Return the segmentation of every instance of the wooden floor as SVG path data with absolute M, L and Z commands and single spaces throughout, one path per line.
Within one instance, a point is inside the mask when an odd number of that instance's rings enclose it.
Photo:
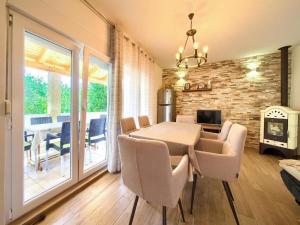
M 267 155 L 259 155 L 255 150 L 247 149 L 244 155 L 242 165 L 239 181 L 231 184 L 231 188 L 234 196 L 239 218 L 242 225 L 299 225 L 298 220 L 300 217 L 300 206 L 298 206 L 282 182 L 279 172 L 278 157 Z M 127 225 L 133 204 L 134 196 L 122 183 L 119 173 L 118 175 L 107 174 L 87 188 L 48 214 L 45 220 L 41 224 L 58 224 L 115 225 Z M 191 184 L 187 184 L 183 198 L 183 205 L 185 213 L 187 225 L 234 225 L 235 223 L 221 182 L 211 179 L 205 178 L 203 179 L 198 179 L 194 211 L 194 215 L 189 215 Z M 160 207 L 151 205 L 140 199 L 137 209 L 134 224 L 139 225 L 145 224 L 150 225 L 162 225 L 161 211 Z M 178 209 L 168 209 L 168 224 L 177 225 L 183 225 L 180 219 Z

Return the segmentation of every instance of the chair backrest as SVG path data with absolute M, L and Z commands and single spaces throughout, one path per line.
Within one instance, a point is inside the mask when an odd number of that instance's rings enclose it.
M 132 191 L 139 196 L 148 201 L 155 204 L 161 204 L 172 201 L 172 191 L 171 187 L 172 181 L 171 179 L 172 175 L 172 170 L 169 157 L 169 151 L 167 146 L 164 142 L 149 140 L 131 138 L 126 135 L 120 135 L 118 138 L 121 162 L 121 171 L 124 184 Z
M 107 115 L 105 114 L 103 114 L 99 117 L 103 119 L 104 119 L 105 123 L 104 121 L 103 133 L 105 133 L 107 128 L 106 125 L 107 127 Z
M 65 145 L 70 144 L 71 131 L 71 127 L 70 122 L 64 122 L 62 123 L 61 136 L 60 145 L 61 149 L 65 148 L 64 144 Z
M 231 121 L 227 120 L 228 121 L 225 121 L 222 127 L 221 131 L 218 135 L 218 140 L 222 141 L 226 141 L 227 138 L 230 130 L 232 126 L 233 123 Z
M 185 123 L 190 123 L 194 124 L 195 123 L 195 119 L 194 116 L 190 115 L 177 115 L 176 118 L 176 122 Z
M 233 169 L 231 170 L 235 172 L 235 175 L 237 179 L 239 173 L 241 162 L 241 158 L 244 151 L 245 144 L 247 135 L 247 128 L 244 126 L 237 124 L 233 124 L 229 132 L 227 139 L 223 145 L 222 154 L 234 156 L 235 157 L 235 161 L 231 164 L 232 168 Z
M 71 120 L 71 116 L 69 115 L 59 115 L 61 116 L 57 116 L 57 122 L 70 122 Z
M 105 134 L 105 130 L 106 118 L 102 117 L 102 118 L 95 119 L 91 119 L 90 121 L 89 134 L 89 138 L 97 136 L 104 134 Z
M 144 115 L 145 116 L 139 116 L 138 119 L 140 128 L 142 128 L 150 126 L 150 122 L 148 116 Z
M 122 134 L 127 134 L 131 132 L 136 130 L 136 127 L 135 122 L 133 117 L 128 117 L 130 118 L 125 118 L 121 119 L 120 123 L 121 129 Z
M 43 124 L 52 123 L 52 117 L 32 117 L 31 119 L 30 117 L 31 125 Z

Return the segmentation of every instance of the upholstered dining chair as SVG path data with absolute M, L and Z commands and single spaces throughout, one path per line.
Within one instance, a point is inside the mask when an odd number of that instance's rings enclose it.
M 121 133 L 124 134 L 128 134 L 132 132 L 137 130 L 135 122 L 133 117 L 129 117 L 127 118 L 122 118 L 120 122 L 121 129 Z
M 214 142 L 220 142 L 219 144 L 222 144 L 227 138 L 230 130 L 233 123 L 232 122 L 227 120 L 228 121 L 225 121 L 223 125 L 220 133 L 215 133 L 211 132 L 201 131 L 200 136 L 199 142 L 197 143 L 196 147 L 198 150 L 205 149 L 214 149 L 214 148 L 210 146 L 213 146 L 218 144 Z
M 138 117 L 139 127 L 142 128 L 149 127 L 150 125 L 149 117 L 145 115 L 144 116 L 140 116 Z
M 200 138 L 211 139 L 215 140 L 224 141 L 226 140 L 229 133 L 231 127 L 233 123 L 231 121 L 227 120 L 228 121 L 225 121 L 223 125 L 220 133 L 214 133 L 210 132 L 202 131 L 201 132 Z
M 134 216 L 139 198 L 140 197 L 150 203 L 162 206 L 163 218 L 163 225 L 167 224 L 167 207 L 174 208 L 178 204 L 181 212 L 182 220 L 185 221 L 181 202 L 180 195 L 188 179 L 188 155 L 183 156 L 177 167 L 173 171 L 171 166 L 168 146 L 166 143 L 159 141 L 132 138 L 125 135 L 120 135 L 118 138 L 121 162 L 121 172 L 124 184 L 133 192 L 134 192 L 136 196 L 129 223 L 129 225 L 133 223 Z
M 185 123 L 193 123 L 194 125 L 195 121 L 195 118 L 191 115 L 177 115 L 176 118 L 176 122 Z
M 210 149 L 202 149 L 202 151 L 196 151 L 196 156 L 201 172 L 204 177 L 208 177 L 217 179 L 222 181 L 230 206 L 237 224 L 239 225 L 239 222 L 234 205 L 234 199 L 228 182 L 234 181 L 238 179 L 240 169 L 241 161 L 242 156 L 246 139 L 247 131 L 246 127 L 238 124 L 233 124 L 231 128 L 226 141 L 224 142 L 214 142 L 215 144 L 210 146 Z M 196 179 L 194 179 L 192 191 L 191 212 L 192 213 L 194 197 L 194 193 L 196 185 Z

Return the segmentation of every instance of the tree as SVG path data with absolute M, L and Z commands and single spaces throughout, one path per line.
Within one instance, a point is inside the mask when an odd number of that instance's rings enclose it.
M 71 112 L 70 108 L 71 104 L 71 88 L 66 84 L 61 83 L 61 113 L 69 113 Z
M 88 84 L 87 103 L 87 112 L 103 112 L 107 111 L 107 86 L 106 86 L 102 84 L 93 83 L 89 82 Z
M 25 106 L 24 104 L 25 114 L 47 114 L 48 103 L 47 98 L 48 87 L 48 83 L 39 78 L 32 75 L 25 75 L 24 79 L 25 85 L 24 90 Z M 100 84 L 88 82 L 87 105 L 87 112 L 103 112 L 107 111 L 107 86 Z M 71 113 L 71 88 L 67 84 L 61 83 L 61 113 Z M 80 88 L 80 97 L 82 92 Z
M 47 112 L 47 96 L 48 84 L 41 79 L 33 76 L 25 74 L 24 79 L 24 93 L 25 103 L 24 107 L 25 115 L 30 114 L 46 114 Z

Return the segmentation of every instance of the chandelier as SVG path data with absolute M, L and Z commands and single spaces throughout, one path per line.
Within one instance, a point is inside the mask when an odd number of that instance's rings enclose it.
M 205 63 L 207 62 L 207 56 L 208 48 L 207 46 L 203 47 L 203 52 L 199 52 L 198 48 L 199 46 L 198 42 L 195 41 L 195 35 L 198 31 L 192 27 L 193 23 L 192 22 L 194 15 L 194 13 L 190 13 L 188 16 L 190 20 L 190 28 L 186 33 L 187 36 L 184 47 L 180 46 L 179 51 L 176 55 L 176 64 L 178 68 L 186 68 L 186 69 L 190 68 L 199 67 Z M 184 56 L 183 54 L 186 49 L 187 43 L 190 37 L 192 38 L 194 53 L 194 54 L 188 56 Z

